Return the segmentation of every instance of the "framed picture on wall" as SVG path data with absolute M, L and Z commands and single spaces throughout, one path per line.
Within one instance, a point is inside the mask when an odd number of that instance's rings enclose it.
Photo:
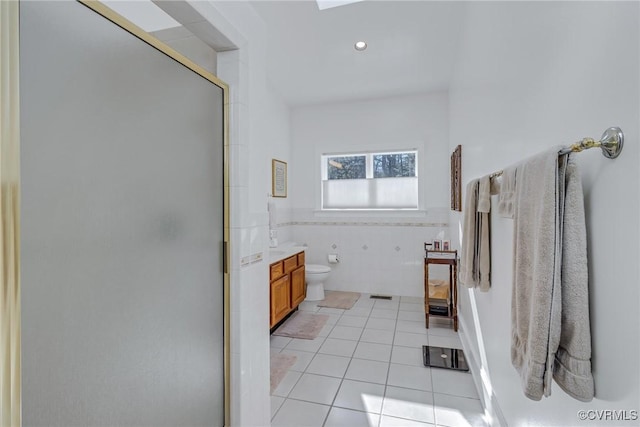
M 287 198 L 287 163 L 276 159 L 272 159 L 272 193 L 273 197 L 278 197 Z
M 454 151 L 451 156 L 451 210 L 458 211 L 462 211 L 461 196 L 461 145 L 458 145 Z

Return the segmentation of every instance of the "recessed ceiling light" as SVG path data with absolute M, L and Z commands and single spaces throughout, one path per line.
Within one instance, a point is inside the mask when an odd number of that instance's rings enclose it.
M 367 47 L 367 43 L 363 41 L 359 41 L 354 44 L 354 48 L 359 51 L 364 51 Z

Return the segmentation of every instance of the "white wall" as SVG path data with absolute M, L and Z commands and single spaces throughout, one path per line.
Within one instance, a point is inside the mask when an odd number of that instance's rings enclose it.
M 454 78 L 450 91 L 450 149 L 461 143 L 463 147 L 463 182 L 500 169 L 553 145 L 573 142 L 585 136 L 598 137 L 608 126 L 620 126 L 626 134 L 626 144 L 621 157 L 613 161 L 604 158 L 596 148 L 576 155 L 583 174 L 588 239 L 590 307 L 596 398 L 590 403 L 581 403 L 569 397 L 555 383 L 551 397 L 536 403 L 524 397 L 517 374 L 510 361 L 510 311 L 512 260 L 512 220 L 492 218 L 492 289 L 487 293 L 462 291 L 460 301 L 464 336 L 472 346 L 472 357 L 487 370 L 500 409 L 509 425 L 536 425 L 553 426 L 582 425 L 576 413 L 581 409 L 612 410 L 637 410 L 640 399 L 638 358 L 640 337 L 638 309 L 639 300 L 638 161 L 639 111 L 639 3 L 546 2 L 478 3 L 468 5 Z M 456 234 L 461 215 L 451 214 L 451 231 Z M 472 299 L 476 302 L 479 325 L 474 326 Z M 597 421 L 592 425 L 611 425 L 620 423 Z M 477 343 L 479 335 L 484 343 L 484 352 Z
M 180 26 L 156 31 L 151 34 L 195 63 L 215 75 L 217 74 L 217 52 L 199 38 L 192 33 L 185 26 Z
M 267 83 L 267 92 L 260 109 L 264 112 L 260 117 L 256 117 L 261 129 L 260 136 L 251 155 L 251 180 L 263 192 L 252 201 L 255 210 L 266 209 L 268 200 L 275 205 L 275 223 L 280 224 L 287 224 L 290 220 L 290 209 L 292 197 L 290 189 L 286 198 L 275 197 L 267 199 L 267 195 L 272 193 L 272 159 L 277 159 L 290 164 L 291 143 L 290 138 L 290 112 L 289 108 L 273 88 Z M 279 243 L 292 240 L 290 227 L 283 226 L 277 228 Z M 291 185 L 291 177 L 289 176 L 289 185 Z
M 445 91 L 432 93 L 300 107 L 292 109 L 291 122 L 292 156 L 289 166 L 289 180 L 292 197 L 292 237 L 296 242 L 309 244 L 307 263 L 327 263 L 327 253 L 337 253 L 341 259 L 340 264 L 334 265 L 332 274 L 325 284 L 327 289 L 353 290 L 368 293 L 385 293 L 415 296 L 423 295 L 422 271 L 423 243 L 432 239 L 440 232 L 447 231 L 449 195 L 448 112 L 448 95 Z M 320 212 L 320 157 L 322 153 L 404 149 L 418 148 L 421 211 L 397 213 L 365 212 Z

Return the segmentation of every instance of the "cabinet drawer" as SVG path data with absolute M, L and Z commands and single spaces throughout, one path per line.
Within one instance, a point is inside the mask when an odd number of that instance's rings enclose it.
M 305 264 L 305 252 L 300 252 L 302 253 L 297 254 L 297 260 L 298 266 L 306 265 Z
M 298 265 L 297 260 L 297 256 L 295 255 L 293 256 L 288 258 L 284 260 L 284 273 L 286 274 L 295 269 Z
M 278 262 L 270 265 L 270 280 L 273 280 L 278 278 L 284 274 L 284 270 L 282 261 Z

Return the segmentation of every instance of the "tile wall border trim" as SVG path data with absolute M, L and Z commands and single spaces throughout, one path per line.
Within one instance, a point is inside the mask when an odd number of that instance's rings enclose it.
M 361 226 L 394 227 L 433 227 L 440 228 L 449 226 L 449 223 L 419 222 L 381 222 L 359 221 L 291 221 L 277 224 L 278 228 L 289 226 L 316 226 L 320 225 L 325 226 Z

